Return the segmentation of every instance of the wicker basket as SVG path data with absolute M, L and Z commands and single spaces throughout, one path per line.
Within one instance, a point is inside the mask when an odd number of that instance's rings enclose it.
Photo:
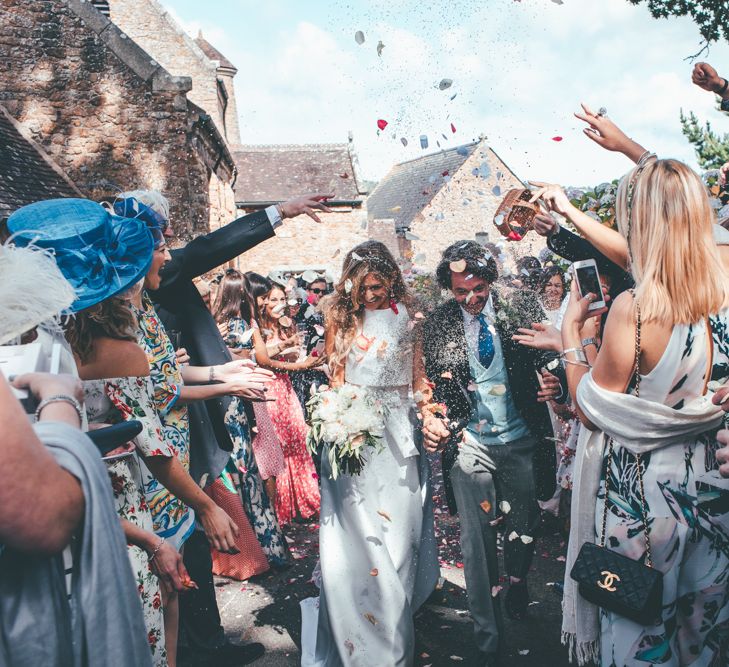
M 538 203 L 529 203 L 533 193 L 527 189 L 513 189 L 507 192 L 494 217 L 494 224 L 502 235 L 510 240 L 520 241 L 532 227 L 533 218 L 539 210 Z

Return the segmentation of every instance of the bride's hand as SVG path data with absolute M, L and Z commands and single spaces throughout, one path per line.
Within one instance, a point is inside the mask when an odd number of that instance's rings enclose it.
M 449 429 L 447 428 L 443 419 L 432 416 L 427 416 L 424 418 L 422 431 L 424 436 L 424 446 L 427 451 L 431 453 L 437 451 L 442 445 L 446 443 L 451 436 Z

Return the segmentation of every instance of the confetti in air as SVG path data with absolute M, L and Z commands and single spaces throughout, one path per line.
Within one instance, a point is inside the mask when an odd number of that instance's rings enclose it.
M 362 30 L 355 32 L 355 41 L 358 45 L 362 45 L 365 41 L 365 36 Z

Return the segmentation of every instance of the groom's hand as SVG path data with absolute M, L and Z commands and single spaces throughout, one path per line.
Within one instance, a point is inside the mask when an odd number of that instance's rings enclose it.
M 450 439 L 451 435 L 449 430 L 446 426 L 444 420 L 433 416 L 429 416 L 424 419 L 422 431 L 424 436 L 424 446 L 427 451 L 432 453 L 436 451 Z

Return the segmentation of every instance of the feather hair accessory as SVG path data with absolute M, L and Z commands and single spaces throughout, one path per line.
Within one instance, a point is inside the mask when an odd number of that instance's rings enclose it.
M 0 244 L 0 344 L 4 344 L 45 321 L 52 320 L 56 318 L 76 300 L 75 290 L 65 278 L 57 266 L 53 255 L 49 252 L 34 246 L 18 247 L 11 243 Z

